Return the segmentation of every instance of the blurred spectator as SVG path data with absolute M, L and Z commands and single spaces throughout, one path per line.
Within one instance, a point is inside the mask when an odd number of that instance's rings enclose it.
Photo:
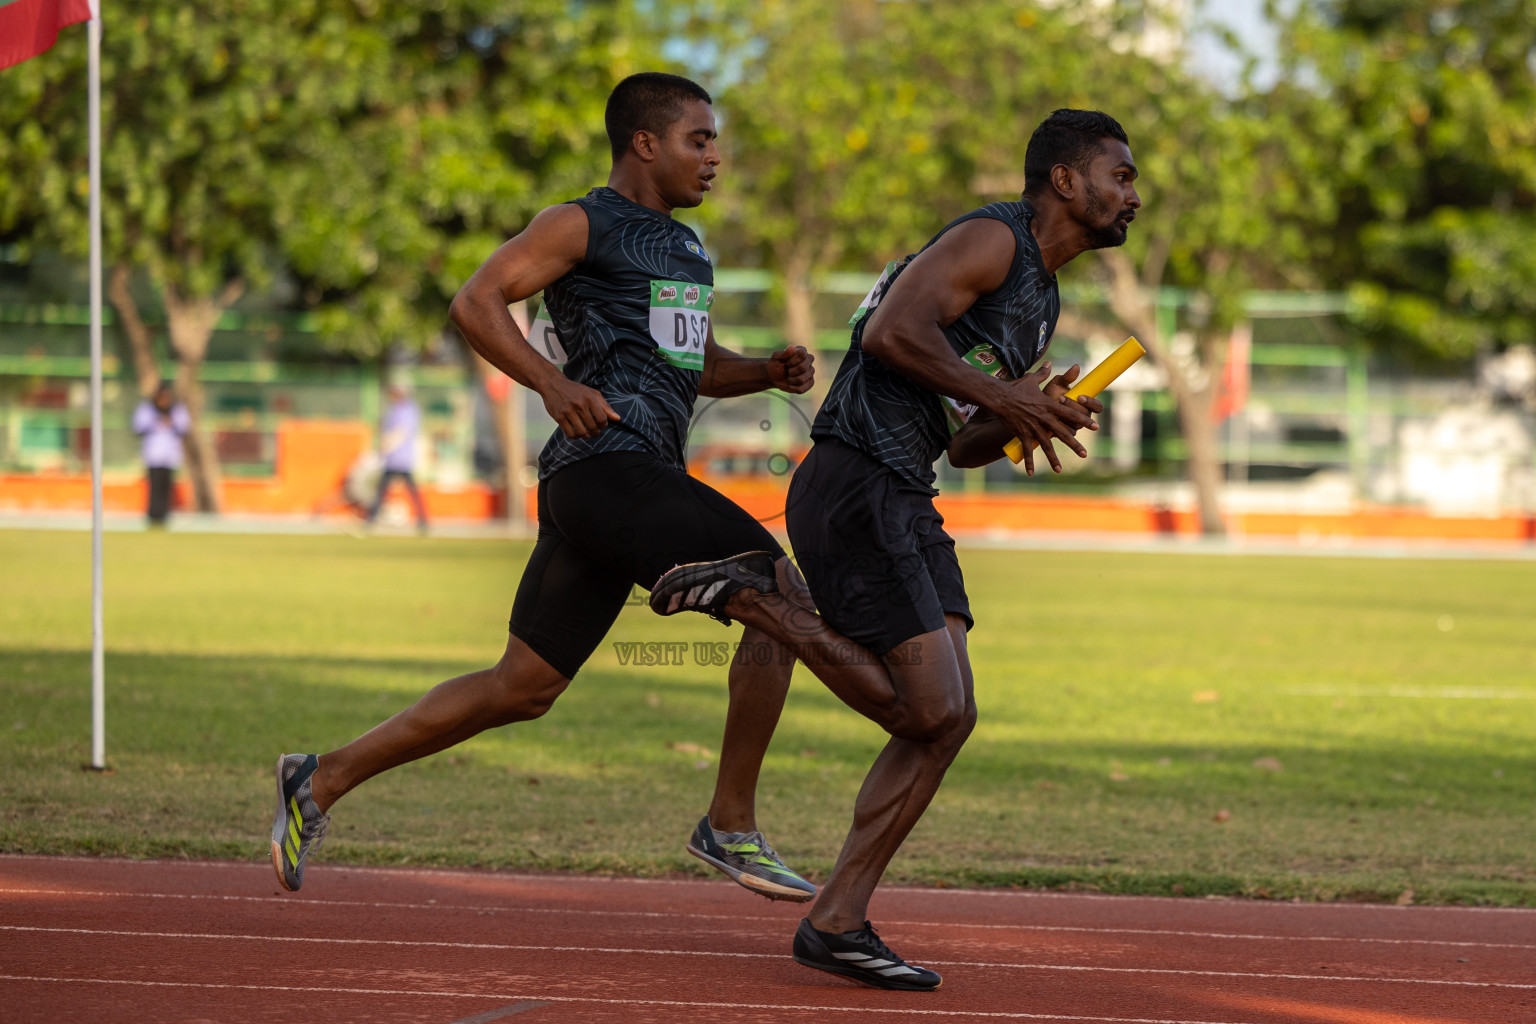
M 191 427 L 191 418 L 186 406 L 175 398 L 174 388 L 170 381 L 161 381 L 151 398 L 141 399 L 133 414 L 132 429 L 142 438 L 141 453 L 148 479 L 148 520 L 151 526 L 163 527 L 170 511 L 174 474 L 181 465 L 183 457 L 183 438 Z
M 413 476 L 417 442 L 421 420 L 420 410 L 404 385 L 394 384 L 389 387 L 390 405 L 381 421 L 379 449 L 383 460 L 377 491 L 367 516 L 369 524 L 374 522 L 385 499 L 392 480 L 399 478 L 405 483 L 415 511 L 417 527 L 424 534 L 427 529 L 427 517 L 424 505 Z

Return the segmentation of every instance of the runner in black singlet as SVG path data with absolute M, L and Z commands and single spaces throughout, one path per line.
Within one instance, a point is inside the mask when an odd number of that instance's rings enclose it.
M 1060 309 L 1054 272 L 1084 251 L 1123 243 L 1137 207 L 1136 172 L 1123 128 L 1100 112 L 1062 110 L 1045 120 L 1030 139 L 1025 158 L 1026 190 L 1022 201 L 991 204 L 951 223 L 919 253 L 889 265 L 856 315 L 851 345 L 812 429 L 814 447 L 795 473 L 785 507 L 790 538 L 821 617 L 819 630 L 870 651 L 874 672 L 846 676 L 838 695 L 891 734 L 858 795 L 852 829 L 814 907 L 793 937 L 793 954 L 800 963 L 887 989 L 932 990 L 941 984 L 938 973 L 905 962 L 888 948 L 867 921 L 869 899 L 889 861 L 927 806 L 976 721 L 966 634 L 973 622 L 954 546 L 933 503 L 934 460 L 945 451 L 956 466 L 980 466 L 1003 457 L 1002 446 L 1013 436 L 1040 445 L 1053 468 L 1060 470 L 1053 439 L 1086 456 L 1075 436 L 1103 407 L 1093 398 L 1070 404 L 1063 397 L 1078 369 L 1049 379 L 1049 366 L 1029 372 L 1049 344 Z M 751 625 L 761 595 L 743 591 L 725 610 Z M 657 582 L 651 606 L 671 609 L 677 571 Z M 709 584 L 710 574 L 693 570 L 686 581 L 692 588 Z
M 537 392 L 558 426 L 539 459 L 538 539 L 517 590 L 506 651 L 495 667 L 442 682 L 406 709 L 352 742 L 326 755 L 291 754 L 279 757 L 271 856 L 280 881 L 290 891 L 300 887 L 306 853 L 323 834 L 333 801 L 381 771 L 454 745 L 485 729 L 543 716 L 600 643 L 635 585 L 648 589 L 673 566 L 755 552 L 765 573 L 715 588 L 719 603 L 742 586 L 804 594 L 778 543 L 753 517 L 685 472 L 687 428 L 696 396 L 726 397 L 774 388 L 801 394 L 812 385 L 812 356 L 795 345 L 764 359 L 743 358 L 716 346 L 709 324 L 714 269 L 696 234 L 670 216 L 674 209 L 700 205 L 720 164 L 709 94 L 685 78 L 648 72 L 628 78 L 609 97 L 606 121 L 614 159 L 608 185 L 542 212 L 484 263 L 457 294 L 449 313 L 473 348 L 495 367 Z M 794 661 L 788 657 L 752 657 L 774 640 L 749 626 L 729 678 L 731 695 L 714 799 L 687 848 L 755 892 L 776 899 L 809 901 L 816 889 L 783 863 L 757 830 L 753 806 L 758 770 L 782 708 Z M 526 338 L 510 317 L 507 305 L 543 291 L 547 315 Z

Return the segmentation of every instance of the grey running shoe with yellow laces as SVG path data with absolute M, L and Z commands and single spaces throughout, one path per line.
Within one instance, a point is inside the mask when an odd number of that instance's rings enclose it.
M 311 783 L 318 761 L 314 754 L 288 754 L 279 756 L 276 767 L 277 806 L 271 836 L 271 853 L 274 870 L 281 885 L 290 892 L 299 890 L 302 885 L 306 856 L 320 848 L 331 816 L 321 813 L 313 799 Z
M 759 831 L 740 833 L 720 832 L 714 829 L 707 814 L 698 823 L 686 848 L 689 853 L 720 870 L 744 887 L 769 899 L 796 902 L 807 902 L 816 896 L 816 887 L 784 864 Z

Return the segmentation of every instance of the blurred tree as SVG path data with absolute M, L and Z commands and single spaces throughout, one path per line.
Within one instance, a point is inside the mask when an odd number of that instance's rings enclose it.
M 374 3 L 377 12 L 349 27 L 351 59 L 359 64 L 355 97 L 336 116 L 310 124 L 293 138 L 282 185 L 285 201 L 274 213 L 291 270 L 298 275 L 329 336 L 359 355 L 374 355 L 392 344 L 420 345 L 442 331 L 449 299 L 479 264 L 544 206 L 578 196 L 605 180 L 609 161 L 602 117 L 607 96 L 620 77 L 666 65 L 647 42 L 655 39 L 626 0 L 460 0 L 426 11 L 419 3 Z
M 134 346 L 143 388 L 153 386 L 151 334 L 128 286 L 131 269 L 141 270 L 159 294 L 180 390 L 197 424 L 188 439 L 188 466 L 199 509 L 218 510 L 218 461 L 205 430 L 199 372 L 217 319 L 248 289 L 266 287 L 285 267 L 297 275 L 331 339 L 362 355 L 377 355 L 387 344 L 423 344 L 440 331 L 447 297 L 474 266 L 538 207 L 601 180 L 601 104 L 614 78 L 630 70 L 629 5 L 621 0 L 575 4 L 553 0 L 456 0 L 430 6 L 387 0 L 159 4 L 148 0 L 119 0 L 110 7 L 103 48 L 105 258 L 112 267 L 110 297 Z M 0 104 L 0 235 L 81 255 L 85 247 L 86 153 L 84 40 L 71 37 L 47 56 L 7 71 Z
M 791 343 L 812 346 L 815 325 L 812 309 L 819 274 L 838 267 L 875 268 L 919 245 L 969 203 L 974 154 L 961 139 L 975 128 L 975 112 L 945 89 L 956 69 L 970 61 L 966 36 L 977 10 L 998 4 L 891 3 L 868 0 L 829 5 L 812 0 L 719 0 L 693 6 L 702 43 L 721 53 L 710 76 L 722 125 L 722 186 L 702 215 L 720 228 L 710 245 L 728 261 L 768 267 L 781 281 L 785 335 Z
M 1283 26 L 1281 54 L 1297 131 L 1314 150 L 1327 150 L 1334 158 L 1317 166 L 1337 200 L 1319 212 L 1315 237 L 1318 261 L 1332 280 L 1350 288 L 1357 322 L 1373 339 L 1447 357 L 1462 357 L 1510 344 L 1536 342 L 1536 19 L 1534 0 L 1308 0 L 1298 5 L 1269 3 L 1270 15 Z

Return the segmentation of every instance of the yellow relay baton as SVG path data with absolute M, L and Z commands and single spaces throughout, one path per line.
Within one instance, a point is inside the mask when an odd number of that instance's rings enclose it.
M 1145 349 L 1134 337 L 1130 337 L 1068 391 L 1065 396 L 1070 401 L 1082 396 L 1095 397 L 1106 387 L 1145 354 Z M 1024 459 L 1025 447 L 1021 439 L 1015 438 L 1004 444 L 1004 452 L 1013 463 L 1018 464 Z

